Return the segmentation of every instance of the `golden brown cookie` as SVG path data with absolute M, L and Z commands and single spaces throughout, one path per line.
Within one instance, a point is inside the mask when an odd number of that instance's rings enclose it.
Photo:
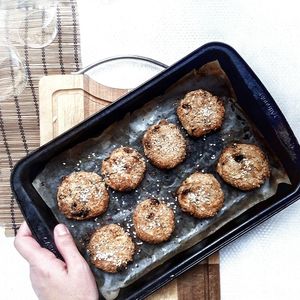
M 88 245 L 87 249 L 90 256 L 91 262 L 98 268 L 104 271 L 112 273 L 120 272 L 126 268 L 128 263 L 132 261 L 135 250 L 135 246 L 130 236 L 125 232 L 123 228 L 118 225 L 114 224 L 110 224 L 102 227 L 96 230 L 93 234 Z
M 233 186 L 237 188 L 245 191 L 250 190 L 257 188 L 263 184 L 266 179 L 270 176 L 270 171 L 268 161 L 265 155 L 259 147 L 255 145 L 251 144 L 233 144 L 223 150 L 217 164 L 217 171 L 224 181 Z
M 102 174 L 107 185 L 111 187 L 112 189 L 123 192 L 124 191 L 129 191 L 135 189 L 141 182 L 143 180 L 146 169 L 146 164 L 144 159 L 140 153 L 136 150 L 132 148 L 126 147 L 121 147 L 114 150 L 109 157 L 105 159 L 102 163 Z
M 82 171 L 78 172 L 74 172 L 64 178 L 58 188 L 57 196 L 58 206 L 59 209 L 67 218 L 79 220 L 85 220 L 103 214 L 107 209 L 109 201 L 109 196 L 104 181 L 100 176 L 93 172 L 87 172 Z
M 180 102 L 179 106 L 177 108 L 177 114 L 181 123 L 183 127 L 187 130 L 188 134 L 194 137 L 199 137 L 216 130 L 220 128 L 223 122 L 225 111 L 224 105 L 222 100 L 218 97 L 213 95 L 207 91 L 199 89 L 199 90 L 192 91 L 186 94 L 184 98 Z
M 156 167 L 163 169 L 170 169 L 175 167 L 185 159 L 186 153 L 186 142 L 179 129 L 175 124 L 170 123 L 166 120 L 162 119 L 157 125 L 150 126 L 143 137 L 143 145 L 145 154 Z
M 219 183 L 213 175 L 205 173 L 195 172 L 183 181 L 177 192 L 177 196 L 179 204 L 182 210 L 197 218 L 205 218 L 214 216 L 221 208 L 223 204 L 224 200 L 224 196 L 223 192 Z
M 133 221 L 136 233 L 139 238 L 144 241 L 153 244 L 157 244 L 168 240 L 175 228 L 175 219 L 173 210 L 164 203 L 159 201 L 156 199 L 146 199 L 137 205 L 134 211 L 133 217 Z

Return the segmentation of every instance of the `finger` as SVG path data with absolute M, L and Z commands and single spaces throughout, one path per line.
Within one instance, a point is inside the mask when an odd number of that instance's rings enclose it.
M 17 235 L 18 236 L 32 236 L 32 235 L 31 231 L 26 222 L 27 221 L 23 221 L 23 222 L 18 230 Z
M 55 243 L 58 249 L 65 261 L 68 267 L 73 266 L 83 261 L 84 260 L 77 248 L 71 234 L 67 228 L 64 224 L 59 224 L 55 227 L 54 231 L 54 235 Z
M 48 259 L 52 259 L 55 258 L 54 254 L 46 249 L 41 247 L 38 243 L 32 236 L 32 234 L 26 222 L 23 222 L 19 229 L 15 239 L 14 242 L 15 247 L 20 254 L 31 264 L 37 264 Z

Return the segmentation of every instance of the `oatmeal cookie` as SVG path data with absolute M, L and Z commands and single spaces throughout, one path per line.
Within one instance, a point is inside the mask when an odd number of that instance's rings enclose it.
M 143 145 L 145 154 L 156 167 L 163 169 L 169 169 L 173 168 L 179 164 L 185 159 L 186 153 L 186 142 L 179 129 L 175 124 L 170 123 L 166 120 L 162 119 L 157 125 L 150 126 L 143 137 Z
M 159 201 L 155 199 L 146 199 L 137 205 L 133 215 L 133 221 L 136 233 L 139 238 L 144 241 L 149 243 L 154 244 L 160 243 L 168 240 L 175 228 L 175 219 L 173 210 L 164 203 Z
M 91 262 L 98 268 L 102 270 L 110 273 L 114 273 L 119 272 L 127 268 L 128 263 L 132 261 L 134 254 L 135 250 L 135 246 L 130 236 L 125 232 L 123 228 L 115 224 L 105 225 L 106 226 L 101 227 L 94 232 L 90 240 L 87 248 L 90 256 Z
M 146 164 L 144 159 L 140 153 L 136 150 L 132 148 L 128 147 L 121 147 L 114 150 L 109 157 L 105 159 L 102 163 L 102 174 L 107 185 L 113 189 L 121 192 L 128 191 L 135 189 L 141 182 L 143 180 L 146 169 Z
M 217 171 L 224 181 L 233 186 L 241 190 L 251 190 L 260 187 L 270 175 L 270 170 L 267 158 L 263 152 L 258 146 L 251 144 L 232 144 L 223 150 L 217 164 Z
M 223 204 L 224 200 L 224 196 L 223 192 L 219 183 L 216 179 L 212 174 L 205 173 L 195 172 L 186 179 L 182 183 L 177 192 L 177 198 L 180 206 L 183 211 L 188 213 L 193 216 L 199 218 L 205 218 L 214 216 L 221 208 Z
M 85 220 L 103 214 L 107 209 L 109 201 L 109 196 L 104 181 L 100 176 L 93 172 L 87 172 L 81 171 L 79 172 L 74 172 L 64 178 L 58 188 L 57 196 L 58 208 L 67 218 L 79 220 Z
M 199 137 L 216 130 L 220 128 L 223 122 L 225 111 L 224 105 L 222 100 L 218 97 L 213 95 L 207 91 L 199 89 L 199 90 L 192 91 L 186 94 L 184 98 L 180 102 L 179 106 L 177 108 L 177 114 L 182 125 L 187 131 L 189 135 L 195 137 Z

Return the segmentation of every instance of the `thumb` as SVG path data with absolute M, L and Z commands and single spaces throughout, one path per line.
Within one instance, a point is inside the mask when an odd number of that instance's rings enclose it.
M 55 243 L 58 249 L 67 265 L 68 266 L 76 265 L 79 262 L 83 259 L 76 246 L 72 236 L 67 227 L 63 224 L 58 224 L 54 229 L 54 237 Z

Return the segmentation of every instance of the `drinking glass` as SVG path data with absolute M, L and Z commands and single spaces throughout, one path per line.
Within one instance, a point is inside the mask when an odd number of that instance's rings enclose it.
M 9 33 L 7 36 L 8 41 L 15 45 L 25 45 L 32 48 L 42 48 L 47 46 L 53 42 L 57 34 L 57 26 L 56 17 L 58 2 L 57 0 L 10 0 L 2 1 L 0 0 L 0 16 L 3 21 L 3 28 L 6 28 Z
M 58 1 L 56 0 L 29 0 L 25 1 L 21 1 L 18 7 L 19 10 L 23 11 L 23 18 L 19 21 L 18 34 L 20 43 L 29 47 L 34 48 L 42 48 L 47 46 L 52 43 L 55 38 L 57 34 L 57 27 L 56 16 Z

